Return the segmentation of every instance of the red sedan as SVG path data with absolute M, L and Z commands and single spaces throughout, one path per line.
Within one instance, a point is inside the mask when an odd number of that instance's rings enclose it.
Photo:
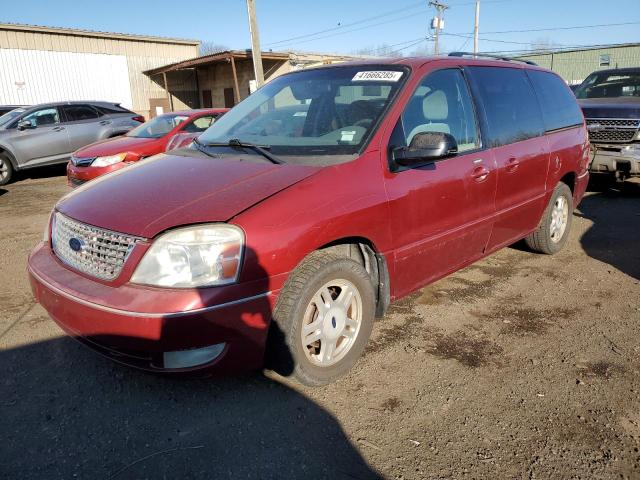
M 199 109 L 173 112 L 158 116 L 130 131 L 125 135 L 93 143 L 74 152 L 67 166 L 67 174 L 70 187 L 76 187 L 87 181 L 113 171 L 118 170 L 134 162 L 153 155 L 185 146 L 210 126 L 220 116 L 229 109 Z

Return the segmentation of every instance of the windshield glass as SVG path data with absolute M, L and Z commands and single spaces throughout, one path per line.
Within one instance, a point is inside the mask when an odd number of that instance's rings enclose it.
M 608 72 L 599 73 L 597 72 L 590 75 L 576 90 L 576 97 L 580 99 L 599 98 L 634 97 L 640 97 L 640 72 Z
M 282 76 L 271 81 L 239 104 L 222 117 L 199 137 L 200 144 L 227 143 L 231 140 L 271 147 L 269 152 L 279 157 L 294 156 L 300 161 L 314 164 L 323 161 L 317 158 L 332 155 L 348 155 L 357 153 L 376 127 L 383 113 L 409 74 L 403 68 L 388 66 L 356 66 L 313 69 Z
M 18 116 L 26 110 L 22 108 L 17 108 L 15 109 L 10 111 L 1 116 L 0 117 L 0 125 L 3 125 L 9 122 Z
M 125 136 L 139 138 L 160 138 L 168 133 L 181 123 L 187 120 L 190 117 L 182 115 L 162 115 L 142 124 L 128 132 Z

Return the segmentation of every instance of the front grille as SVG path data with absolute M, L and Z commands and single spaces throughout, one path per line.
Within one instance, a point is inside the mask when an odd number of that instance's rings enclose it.
M 628 143 L 632 141 L 639 130 L 640 126 L 640 120 L 636 119 L 605 119 L 591 118 L 585 120 L 589 129 L 589 137 L 592 142 Z M 593 128 L 599 125 L 600 128 Z
M 75 269 L 103 280 L 112 280 L 118 277 L 131 250 L 141 238 L 111 231 L 78 222 L 56 212 L 52 230 L 52 243 L 55 254 L 65 263 Z
M 79 179 L 75 177 L 69 177 L 68 179 L 71 187 L 76 187 L 80 186 L 86 182 L 85 180 Z

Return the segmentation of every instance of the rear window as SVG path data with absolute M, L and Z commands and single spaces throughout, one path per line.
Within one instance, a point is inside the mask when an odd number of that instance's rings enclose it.
M 582 112 L 573 94 L 561 78 L 551 73 L 542 71 L 530 70 L 528 74 L 540 101 L 545 127 L 547 131 L 551 131 L 563 128 L 583 124 L 583 119 Z
M 130 113 L 134 113 L 116 104 L 115 104 L 107 106 L 103 105 L 94 105 L 95 108 L 99 111 L 104 114 L 113 114 Z
M 487 146 L 494 147 L 517 142 L 542 135 L 545 130 L 537 98 L 525 73 L 520 69 L 495 67 L 470 67 L 469 71 L 479 91 L 479 95 L 484 107 L 489 128 Z

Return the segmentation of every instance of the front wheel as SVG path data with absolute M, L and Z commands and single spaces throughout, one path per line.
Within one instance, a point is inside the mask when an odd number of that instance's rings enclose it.
M 13 167 L 9 159 L 4 155 L 0 154 L 0 186 L 5 185 L 10 182 L 14 172 Z
M 370 276 L 362 266 L 353 260 L 322 251 L 310 254 L 291 275 L 279 297 L 274 313 L 274 323 L 270 337 L 269 354 L 272 369 L 281 374 L 293 376 L 303 384 L 311 386 L 323 385 L 331 382 L 349 371 L 363 352 L 372 330 L 375 310 L 375 294 Z
M 527 236 L 525 241 L 529 248 L 535 251 L 546 254 L 554 254 L 560 251 L 563 247 L 567 240 L 571 226 L 573 209 L 573 197 L 570 189 L 565 183 L 559 183 L 554 190 L 548 205 L 544 213 L 538 229 Z

